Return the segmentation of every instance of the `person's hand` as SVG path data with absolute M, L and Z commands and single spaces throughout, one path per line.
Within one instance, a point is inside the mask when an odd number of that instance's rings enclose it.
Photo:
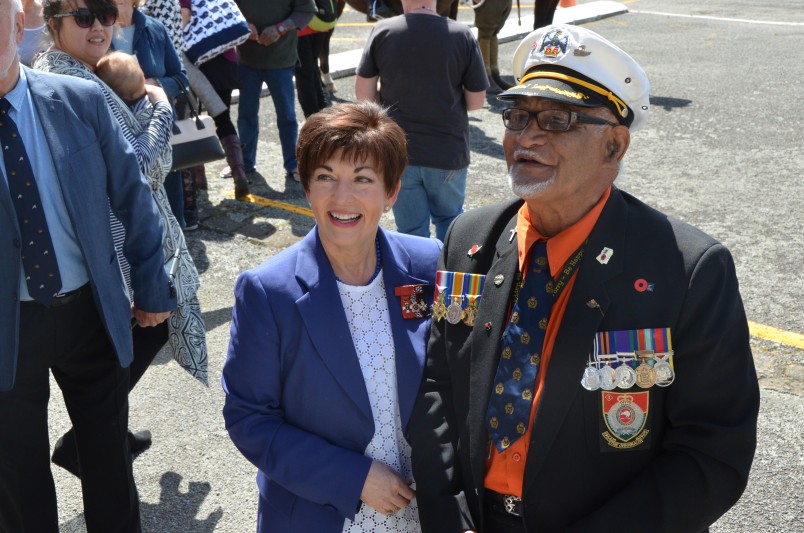
M 249 34 L 248 40 L 258 41 L 259 39 L 259 34 L 257 30 L 255 25 L 251 23 L 247 23 L 248 27 L 250 31 L 250 36 Z
M 159 86 L 146 83 L 145 87 L 146 93 L 152 105 L 157 102 L 162 101 L 169 103 L 168 97 L 163 88 Z
M 143 311 L 134 307 L 132 309 L 132 315 L 135 319 L 139 327 L 151 327 L 159 325 L 169 317 L 170 312 L 164 312 L 152 313 Z
M 265 46 L 268 46 L 274 43 L 280 39 L 282 35 L 277 28 L 276 25 L 272 25 L 265 28 L 261 33 L 259 37 L 259 43 Z
M 409 486 L 410 482 L 406 481 L 384 464 L 373 460 L 361 494 L 361 500 L 367 505 L 385 515 L 391 515 L 408 506 L 411 500 L 415 498 L 415 493 Z

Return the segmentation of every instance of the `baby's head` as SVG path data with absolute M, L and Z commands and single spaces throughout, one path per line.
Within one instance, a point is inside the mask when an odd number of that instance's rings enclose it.
M 114 90 L 127 105 L 132 105 L 142 98 L 146 93 L 145 88 L 145 77 L 135 57 L 124 52 L 114 51 L 101 58 L 96 67 L 95 74 Z

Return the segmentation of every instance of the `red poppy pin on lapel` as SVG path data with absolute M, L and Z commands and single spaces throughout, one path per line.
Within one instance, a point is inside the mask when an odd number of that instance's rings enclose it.
M 482 248 L 482 245 L 475 244 L 467 251 L 467 256 L 471 258 Z

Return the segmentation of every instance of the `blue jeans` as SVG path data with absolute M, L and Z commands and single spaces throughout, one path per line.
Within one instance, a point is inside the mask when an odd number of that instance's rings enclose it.
M 245 168 L 248 173 L 256 169 L 256 155 L 259 132 L 259 116 L 260 96 L 263 82 L 267 83 L 276 113 L 276 120 L 282 151 L 285 170 L 290 171 L 298 168 L 295 153 L 298 130 L 295 109 L 295 95 L 293 82 L 294 68 L 274 69 L 256 69 L 242 65 L 238 65 L 239 73 L 240 92 L 237 124 L 243 149 Z
M 447 230 L 453 219 L 463 212 L 463 208 L 468 167 L 455 170 L 450 170 L 408 165 L 401 178 L 402 185 L 398 198 L 393 208 L 395 221 L 399 232 L 426 237 L 430 236 L 430 220 L 436 228 L 436 237 L 443 241 Z

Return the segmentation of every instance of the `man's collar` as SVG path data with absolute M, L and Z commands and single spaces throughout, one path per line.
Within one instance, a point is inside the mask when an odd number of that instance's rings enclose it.
M 23 106 L 28 90 L 28 83 L 24 65 L 20 65 L 18 82 L 16 84 L 4 97 L 11 104 L 12 108 L 18 112 Z

